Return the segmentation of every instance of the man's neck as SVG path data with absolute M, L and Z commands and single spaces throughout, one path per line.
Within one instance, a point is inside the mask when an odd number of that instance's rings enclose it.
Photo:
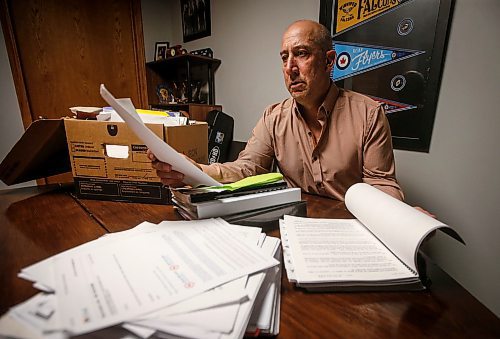
M 331 82 L 322 95 L 314 99 L 310 100 L 306 100 L 302 102 L 296 102 L 300 113 L 314 136 L 316 142 L 318 141 L 321 133 L 321 124 L 319 123 L 318 114 L 319 108 L 320 108 L 329 92 Z
M 325 99 L 328 94 L 330 88 L 330 84 L 323 92 L 322 95 L 315 98 L 311 98 L 301 101 L 302 102 L 296 101 L 296 102 L 300 112 L 306 121 L 316 120 L 318 119 L 317 115 L 319 110 Z
M 318 112 L 320 105 L 314 105 L 304 106 L 297 102 L 297 106 L 301 115 L 305 122 L 308 127 L 313 134 L 316 144 L 321 134 L 321 126 L 318 119 Z
M 298 102 L 297 101 L 297 106 L 301 114 L 306 120 L 317 119 L 317 115 L 319 108 L 322 104 L 313 104 L 305 105 Z

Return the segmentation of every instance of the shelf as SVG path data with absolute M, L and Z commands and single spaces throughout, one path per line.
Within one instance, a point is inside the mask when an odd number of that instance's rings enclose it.
M 168 95 L 167 101 L 187 101 L 182 103 L 197 104 L 202 104 L 215 105 L 215 96 L 214 73 L 221 63 L 221 60 L 197 55 L 186 54 L 146 63 L 146 73 L 148 89 L 148 102 L 150 106 L 160 105 L 161 101 L 159 100 L 157 91 L 161 90 L 165 93 L 165 97 Z
M 194 120 L 201 121 L 206 121 L 208 112 L 213 110 L 217 110 L 222 111 L 222 106 L 218 105 L 213 105 L 190 103 L 185 104 L 155 104 L 151 105 L 150 104 L 151 108 L 162 109 L 166 109 L 176 111 L 183 111 L 188 112 L 189 118 Z
M 184 54 L 186 55 L 182 55 L 171 57 L 157 61 L 147 62 L 146 66 L 151 69 L 158 73 L 171 72 L 172 67 L 176 67 L 183 66 L 189 64 L 192 66 L 198 66 L 207 65 L 211 66 L 214 73 L 220 65 L 222 60 L 207 57 L 188 54 Z

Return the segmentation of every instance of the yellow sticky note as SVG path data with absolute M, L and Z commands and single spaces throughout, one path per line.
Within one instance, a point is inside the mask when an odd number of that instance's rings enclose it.
M 254 187 L 263 185 L 278 181 L 283 179 L 283 175 L 280 173 L 268 173 L 264 174 L 258 175 L 245 178 L 233 183 L 220 186 L 209 187 L 209 189 L 213 188 L 218 190 L 222 189 L 231 191 L 242 188 Z

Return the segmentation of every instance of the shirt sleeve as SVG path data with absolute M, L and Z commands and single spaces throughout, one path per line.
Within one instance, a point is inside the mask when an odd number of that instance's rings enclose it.
M 233 162 L 220 163 L 216 163 L 209 165 L 200 165 L 203 171 L 216 180 L 222 183 L 228 183 L 237 181 L 246 177 L 270 172 L 272 168 L 275 156 L 273 144 L 273 140 L 268 123 L 269 115 L 271 108 L 268 108 L 255 127 L 249 140 L 244 150 L 239 154 L 238 159 Z
M 383 108 L 379 105 L 370 114 L 364 139 L 363 150 L 363 182 L 367 183 L 400 200 L 403 200 L 404 196 L 402 191 L 396 179 L 395 172 L 395 164 L 391 136 L 390 127 Z

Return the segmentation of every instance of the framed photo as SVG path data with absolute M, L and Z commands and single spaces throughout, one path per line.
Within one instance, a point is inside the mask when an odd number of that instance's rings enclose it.
M 181 6 L 181 11 L 183 35 L 183 42 L 187 42 L 201 38 L 206 37 L 211 35 L 210 1 L 211 0 L 180 0 Z
M 155 45 L 155 52 L 154 61 L 162 60 L 166 58 L 167 49 L 169 48 L 169 42 L 156 42 Z

